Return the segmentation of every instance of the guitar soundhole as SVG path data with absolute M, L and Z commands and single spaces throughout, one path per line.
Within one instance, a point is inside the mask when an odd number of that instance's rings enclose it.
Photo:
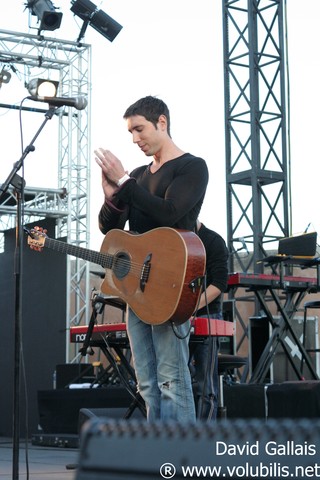
M 113 266 L 113 270 L 115 275 L 118 279 L 122 279 L 123 278 L 129 273 L 131 264 L 130 261 L 130 257 L 126 253 L 120 252 L 122 253 L 117 254 L 115 258 Z

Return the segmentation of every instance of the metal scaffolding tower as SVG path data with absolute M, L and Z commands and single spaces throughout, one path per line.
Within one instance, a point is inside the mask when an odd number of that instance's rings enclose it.
M 288 180 L 286 112 L 285 71 L 283 0 L 223 0 L 223 29 L 224 51 L 226 174 L 227 202 L 227 225 L 228 245 L 230 253 L 229 271 L 263 273 L 264 265 L 259 260 L 267 255 L 266 250 L 275 249 L 278 238 L 289 235 Z M 250 309 L 255 315 L 259 315 L 259 305 L 253 295 L 243 296 L 243 289 L 233 288 L 229 290 L 229 298 L 235 300 L 235 315 L 239 328 L 237 338 L 236 352 L 248 349 L 248 316 L 243 317 L 239 302 L 252 302 Z M 245 246 L 239 248 L 239 242 Z M 247 254 L 243 253 L 245 247 Z
M 283 0 L 223 0 L 223 17 L 225 104 L 226 158 L 227 214 L 228 227 L 227 228 L 230 257 L 229 271 L 233 273 L 235 263 L 240 266 L 240 271 L 262 272 L 263 264 L 256 261 L 266 256 L 266 246 L 270 249 L 277 239 L 289 235 L 287 148 L 285 78 L 285 60 L 283 14 Z M 245 241 L 252 249 L 252 255 L 239 255 L 239 241 Z
M 84 247 L 89 246 L 90 207 L 89 209 L 90 191 L 90 128 L 91 60 L 91 46 L 64 40 L 2 30 L 0 34 L 0 62 L 15 67 L 19 66 L 28 67 L 34 78 L 38 70 L 45 71 L 49 79 L 51 74 L 58 75 L 60 95 L 70 97 L 85 96 L 88 100 L 88 107 L 80 111 L 68 108 L 59 113 L 59 122 L 57 143 L 58 155 L 58 182 L 57 189 L 26 188 L 24 210 L 26 223 L 49 217 L 57 218 L 57 237 L 66 237 L 68 243 Z M 90 313 L 89 268 L 88 262 L 79 259 L 73 260 L 68 256 L 67 261 L 67 304 L 66 321 L 67 333 L 71 324 L 77 325 L 84 319 L 88 324 Z M 0 206 L 0 232 L 13 227 L 15 223 L 15 205 L 13 191 L 9 191 L 4 201 Z M 66 361 L 69 361 L 69 342 L 67 338 Z M 0 104 L 4 108 L 17 108 L 16 106 Z

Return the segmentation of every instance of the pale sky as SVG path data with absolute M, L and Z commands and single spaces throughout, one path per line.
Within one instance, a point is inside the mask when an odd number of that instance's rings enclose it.
M 168 104 L 171 113 L 172 137 L 179 147 L 205 159 L 209 167 L 210 179 L 205 202 L 200 217 L 203 222 L 226 237 L 226 219 L 223 64 L 222 35 L 222 0 L 164 0 L 157 2 L 150 0 L 110 0 L 95 3 L 124 27 L 113 42 L 108 41 L 89 26 L 83 41 L 92 45 L 92 73 L 91 140 L 92 150 L 100 146 L 110 149 L 121 159 L 128 170 L 151 161 L 133 144 L 122 117 L 126 107 L 139 98 L 149 94 L 159 96 Z M 319 38 L 320 0 L 288 0 L 288 25 L 291 127 L 291 167 L 293 203 L 293 220 L 292 233 L 302 233 L 310 222 L 310 230 L 320 231 L 320 221 L 318 191 L 318 113 L 320 105 L 319 86 L 320 57 L 318 53 Z M 27 157 L 25 167 L 27 186 L 56 188 L 57 160 L 48 147 L 48 141 L 54 137 L 56 130 L 55 119 L 51 119 L 36 143 L 36 151 Z M 0 184 L 4 181 L 21 154 L 18 112 L 0 109 L 0 122 L 2 154 L 0 165 Z M 0 29 L 36 34 L 38 29 L 28 29 L 29 16 L 22 0 L 9 0 L 0 20 Z M 92 152 L 91 163 L 92 186 L 91 193 L 91 248 L 99 249 L 103 237 L 97 226 L 97 215 L 103 199 L 100 184 L 100 174 Z M 70 12 L 71 1 L 57 0 L 52 3 L 63 12 L 62 26 L 54 32 L 43 32 L 44 35 L 75 41 L 83 23 Z M 28 93 L 24 86 L 24 71 L 19 67 L 19 76 L 0 89 L 0 103 L 19 103 Z M 29 142 L 42 122 L 42 116 L 34 114 L 34 120 L 23 123 L 25 145 Z M 31 25 L 36 28 L 34 16 Z

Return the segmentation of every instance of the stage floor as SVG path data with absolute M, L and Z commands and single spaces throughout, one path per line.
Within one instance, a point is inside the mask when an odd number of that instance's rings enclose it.
M 57 447 L 51 447 L 37 446 L 33 445 L 29 441 L 27 450 L 23 439 L 19 446 L 19 480 L 27 480 L 27 463 L 28 461 L 29 475 L 30 480 L 74 480 L 76 475 L 76 470 L 67 468 L 77 465 L 79 452 L 78 449 Z M 0 480 L 11 480 L 13 467 L 13 443 L 11 438 L 0 437 Z

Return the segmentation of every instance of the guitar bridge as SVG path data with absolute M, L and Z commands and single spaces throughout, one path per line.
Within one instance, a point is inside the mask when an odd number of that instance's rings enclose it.
M 140 288 L 143 293 L 145 289 L 145 286 L 148 280 L 151 267 L 151 263 L 152 254 L 148 254 L 145 260 L 144 261 L 141 271 L 140 280 Z

